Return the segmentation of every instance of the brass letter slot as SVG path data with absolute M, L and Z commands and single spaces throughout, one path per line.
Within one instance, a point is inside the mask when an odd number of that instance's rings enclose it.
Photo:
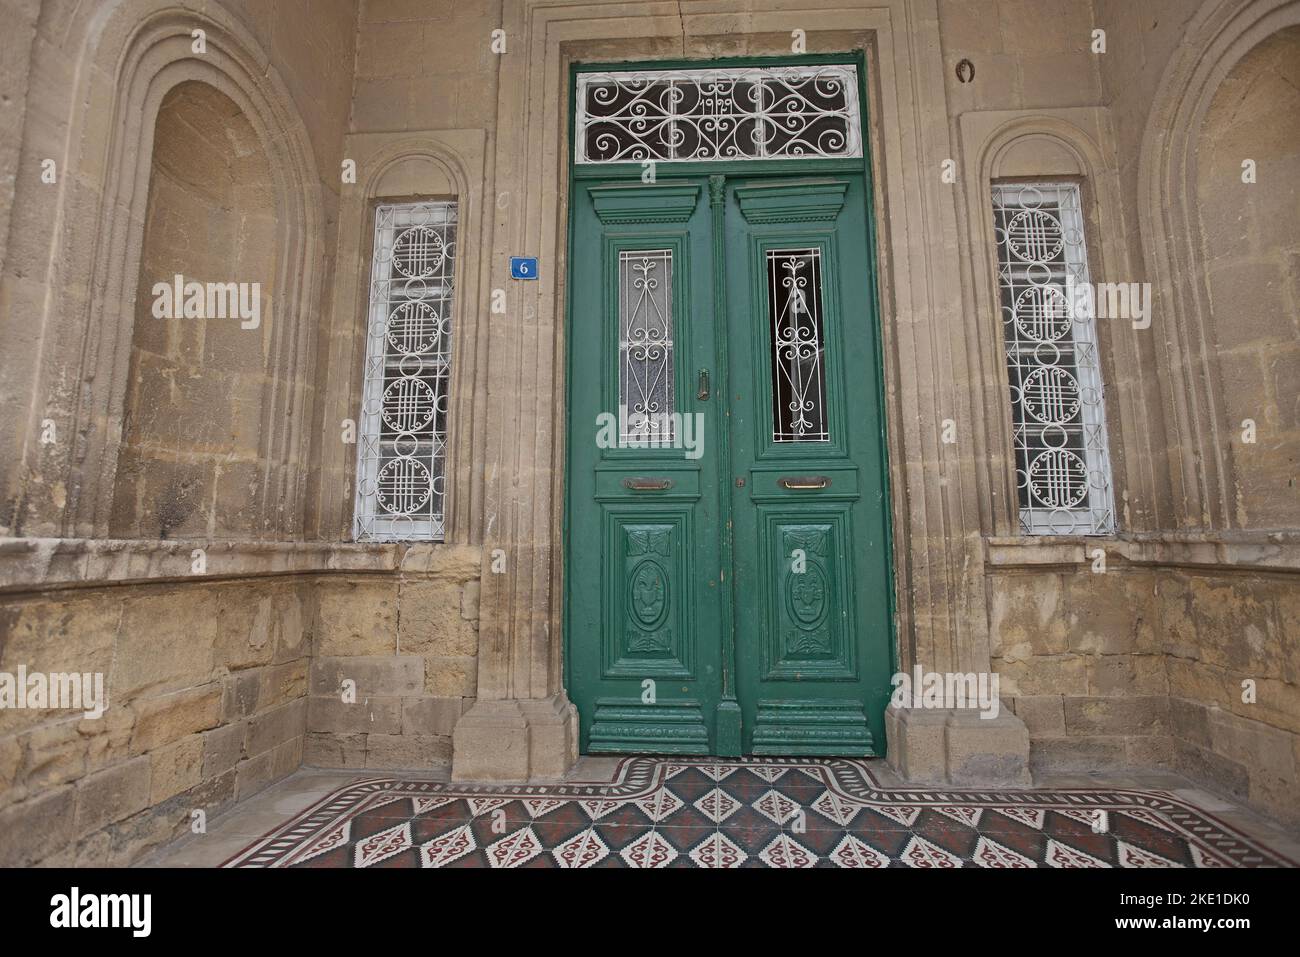
M 783 477 L 778 480 L 778 485 L 786 489 L 824 489 L 830 485 L 830 478 L 825 476 L 797 476 L 795 477 Z
M 622 483 L 625 488 L 636 491 L 669 490 L 673 485 L 672 480 L 659 478 L 625 478 Z

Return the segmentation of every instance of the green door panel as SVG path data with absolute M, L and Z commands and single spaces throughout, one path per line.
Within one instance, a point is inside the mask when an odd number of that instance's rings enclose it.
M 659 182 L 574 180 L 571 215 L 565 583 L 566 670 L 569 695 L 578 707 L 582 752 L 869 755 L 884 753 L 883 714 L 890 690 L 892 623 L 878 323 L 863 176 L 850 172 L 814 177 L 747 175 L 661 176 Z M 675 440 L 610 448 L 614 432 Z M 678 417 L 643 425 L 642 406 Z
M 701 412 L 709 401 L 696 398 L 696 372 L 713 365 L 712 273 L 709 210 L 702 179 L 657 185 L 615 183 L 579 187 L 574 195 L 569 386 L 566 587 L 570 686 L 579 712 L 583 752 L 710 753 L 713 749 L 713 719 L 721 688 L 718 487 L 710 457 L 647 439 L 667 437 L 653 429 L 631 435 L 646 447 L 608 447 L 610 419 L 621 437 L 644 388 L 661 401 L 654 412 L 681 416 Z M 689 437 L 706 451 L 716 444 L 717 417 L 704 415 L 697 435 L 694 420 L 677 420 L 666 426 L 683 446 Z
M 802 181 L 741 180 L 729 186 L 727 213 L 727 263 L 730 362 L 731 484 L 735 550 L 735 612 L 737 684 L 747 753 L 883 755 L 883 714 L 890 689 L 892 624 L 883 449 L 883 414 L 877 376 L 880 364 L 862 177 L 836 176 Z

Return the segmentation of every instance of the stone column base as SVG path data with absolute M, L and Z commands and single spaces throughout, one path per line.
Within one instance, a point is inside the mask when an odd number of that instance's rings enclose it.
M 562 692 L 545 699 L 478 699 L 470 710 L 459 719 L 453 733 L 452 780 L 459 782 L 521 782 L 559 779 L 572 767 L 577 757 L 577 716 L 575 708 Z
M 898 709 L 891 704 L 886 711 L 887 756 L 890 766 L 910 784 L 977 786 L 1028 786 L 1032 784 L 1029 768 L 1029 733 L 1022 720 L 1004 707 L 996 717 L 983 719 L 978 711 L 966 709 Z

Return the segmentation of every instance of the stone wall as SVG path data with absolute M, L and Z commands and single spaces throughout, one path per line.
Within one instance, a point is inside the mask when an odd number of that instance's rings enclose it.
M 1030 731 L 1032 765 L 1036 771 L 1094 772 L 1116 767 L 1168 766 L 1295 825 L 1300 817 L 1300 597 L 1293 537 L 1268 549 L 1199 541 L 1178 554 L 1169 544 L 1151 540 L 1110 546 L 1104 572 L 1094 572 L 1092 554 L 1077 546 L 1040 547 L 1032 565 L 1024 561 L 1020 546 L 995 540 L 990 549 L 991 629 L 1003 697 Z
M 432 551 L 432 562 L 418 571 L 405 569 L 396 575 L 330 578 L 319 581 L 313 637 L 305 764 L 336 768 L 433 769 L 451 764 L 452 732 L 461 715 L 472 705 L 477 693 L 477 632 L 480 552 L 473 546 L 451 546 Z
M 39 863 L 118 865 L 132 862 L 153 847 L 188 832 L 196 810 L 212 816 L 300 766 L 305 732 L 313 596 L 309 582 L 291 578 L 270 581 L 180 582 L 7 595 L 0 606 L 0 672 L 102 672 L 109 705 L 101 719 L 87 718 L 77 711 L 0 710 L 0 865 Z
M 0 708 L 0 866 L 36 862 L 123 865 L 191 828 L 195 810 L 211 817 L 302 766 L 433 769 L 450 761 L 452 729 L 475 697 L 480 549 L 470 546 L 210 545 L 203 569 L 195 569 L 192 543 L 11 541 L 0 543 L 0 673 L 101 673 L 109 707 L 96 719 L 76 710 Z M 355 696 L 343 702 L 343 680 L 354 682 Z

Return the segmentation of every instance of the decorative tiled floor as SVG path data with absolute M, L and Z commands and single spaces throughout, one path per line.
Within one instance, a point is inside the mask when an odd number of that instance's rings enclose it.
M 881 789 L 865 762 L 845 759 L 752 759 L 699 761 L 636 757 L 622 760 L 612 781 L 523 786 L 491 786 L 376 778 L 343 786 L 225 862 L 231 867 L 922 867 L 1238 867 L 1294 865 L 1212 816 L 1162 791 L 1061 789 L 986 791 Z

